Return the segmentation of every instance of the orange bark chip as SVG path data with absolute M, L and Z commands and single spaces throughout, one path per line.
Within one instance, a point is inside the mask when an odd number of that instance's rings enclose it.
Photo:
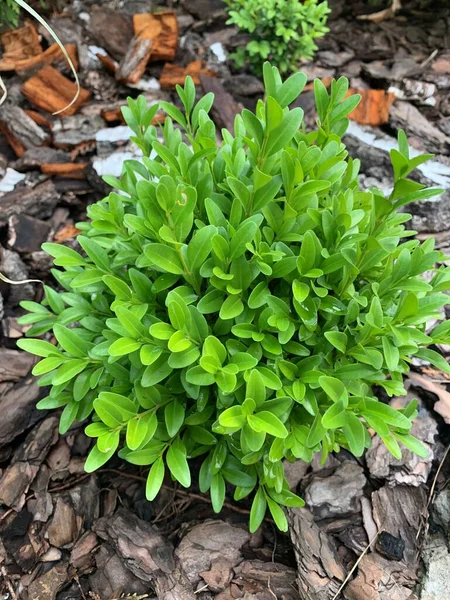
M 46 111 L 53 113 L 61 110 L 68 106 L 74 97 L 77 91 L 77 85 L 49 65 L 40 70 L 37 74 L 28 79 L 22 86 L 22 93 L 33 105 Z M 75 103 L 63 112 L 63 116 L 74 115 L 82 105 L 88 102 L 90 98 L 89 92 L 85 89 L 81 88 L 79 95 Z
M 161 88 L 173 88 L 177 85 L 183 85 L 186 77 L 190 75 L 196 85 L 200 85 L 200 75 L 215 76 L 215 74 L 212 70 L 205 68 L 205 64 L 200 60 L 189 63 L 186 67 L 183 67 L 166 63 L 160 77 L 160 84 Z
M 165 11 L 158 13 L 150 14 L 152 13 L 137 14 L 133 15 L 133 24 L 135 35 L 139 37 L 143 37 L 147 39 L 152 39 L 153 43 L 150 58 L 151 61 L 165 60 L 170 61 L 175 59 L 178 41 L 178 23 L 176 14 L 172 11 Z
M 347 94 L 347 97 L 357 93 L 361 95 L 361 101 L 357 107 L 348 115 L 350 119 L 360 124 L 365 125 L 378 126 L 388 123 L 389 117 L 390 109 L 396 97 L 394 93 L 389 93 L 384 90 L 362 89 L 364 90 L 354 89 L 350 89 Z

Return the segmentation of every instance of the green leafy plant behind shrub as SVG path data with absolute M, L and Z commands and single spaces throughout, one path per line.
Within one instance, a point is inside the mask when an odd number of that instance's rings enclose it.
M 0 27 L 5 25 L 10 28 L 14 28 L 18 26 L 19 15 L 20 9 L 19 5 L 13 0 L 0 0 Z
M 405 394 L 402 380 L 414 355 L 449 373 L 450 367 L 430 345 L 449 341 L 450 322 L 440 324 L 427 335 L 426 324 L 448 300 L 450 268 L 434 266 L 444 258 L 430 239 L 420 244 L 404 226 L 410 216 L 397 210 L 408 202 L 439 193 L 407 179 L 409 173 L 430 156 L 410 158 L 404 133 L 399 134 L 399 150 L 391 151 L 396 185 L 388 198 L 378 190 L 361 191 L 358 186 L 359 161 L 350 159 L 341 138 L 348 125 L 347 114 L 357 105 L 358 96 L 345 97 L 349 86 L 345 77 L 333 82 L 330 95 L 319 80 L 314 83 L 319 118 L 317 131 L 304 133 L 301 108 L 288 109 L 304 87 L 307 78 L 299 72 L 283 83 L 276 68 L 264 65 L 266 100 L 259 102 L 255 114 L 246 109 L 235 120 L 234 134 L 223 129 L 223 143 L 217 147 L 215 126 L 208 114 L 214 99 L 209 93 L 198 101 L 191 78 L 178 90 L 185 112 L 165 102 L 159 104 L 168 114 L 161 134 L 150 124 L 159 106 L 147 107 L 144 99 L 130 100 L 123 113 L 144 158 L 125 162 L 121 179 L 104 178 L 117 191 L 88 208 L 90 221 L 79 225 L 81 253 L 57 243 L 42 246 L 55 260 L 54 276 L 65 291 L 58 293 L 47 286 L 44 303 L 22 302 L 29 312 L 20 322 L 33 325 L 28 334 L 38 336 L 52 330 L 59 345 L 36 339 L 18 341 L 18 346 L 43 358 L 34 369 L 42 386 L 52 386 L 49 395 L 38 404 L 43 409 L 63 408 L 59 430 L 64 434 L 75 421 L 91 420 L 85 433 L 97 440 L 86 462 L 87 472 L 99 468 L 120 448 L 119 455 L 131 464 L 151 466 L 146 489 L 149 501 L 157 495 L 166 473 L 185 487 L 192 485 L 188 459 L 200 458 L 199 487 L 210 492 L 214 510 L 220 512 L 229 483 L 237 501 L 254 492 L 250 521 L 252 532 L 262 523 L 267 507 L 281 530 L 288 526 L 281 506 L 299 506 L 303 501 L 290 491 L 283 473 L 283 459 L 309 461 L 319 452 L 323 461 L 330 452 L 345 448 L 359 457 L 370 444 L 369 428 L 375 429 L 394 456 L 401 457 L 400 444 L 422 455 L 426 450 L 409 432 L 416 409 L 415 401 L 399 411 L 377 400 L 371 387 L 382 387 L 389 396 Z M 421 276 L 426 270 L 435 272 L 428 283 Z
M 302 59 L 311 60 L 317 48 L 314 40 L 324 36 L 329 30 L 326 26 L 327 17 L 330 11 L 327 2 L 322 0 L 306 0 L 302 2 L 298 0 L 224 0 L 228 7 L 229 19 L 227 23 L 237 25 L 239 29 L 250 34 L 251 40 L 245 47 L 240 47 L 232 57 L 236 63 L 240 67 L 247 63 L 257 74 L 261 73 L 263 62 L 267 59 L 283 73 L 293 72 L 297 70 Z

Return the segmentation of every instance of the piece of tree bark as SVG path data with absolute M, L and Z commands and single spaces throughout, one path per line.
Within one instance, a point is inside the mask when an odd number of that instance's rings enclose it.
M 48 144 L 50 141 L 50 135 L 46 132 L 29 116 L 19 107 L 5 104 L 0 113 L 0 130 L 5 136 L 8 142 L 13 149 L 17 156 L 21 157 L 27 149 Z
M 120 508 L 112 517 L 99 519 L 94 525 L 93 530 L 98 536 L 112 544 L 119 555 L 125 562 L 125 564 L 140 580 L 154 584 L 159 600 L 195 600 L 196 596 L 191 584 L 175 561 L 173 555 L 173 549 L 159 533 L 147 522 L 140 519 L 128 510 Z
M 131 17 L 118 11 L 107 8 L 99 4 L 91 12 L 91 17 L 88 26 L 88 30 L 97 45 L 105 49 L 114 58 L 120 60 L 125 54 L 133 35 L 133 31 Z
M 25 503 L 25 496 L 51 446 L 56 443 L 58 436 L 58 417 L 49 417 L 32 430 L 27 436 L 25 440 L 15 453 L 11 463 L 5 470 L 0 480 L 0 503 L 19 511 Z
M 4 50 L 1 62 L 6 62 L 26 59 L 42 53 L 42 47 L 40 43 L 39 36 L 34 26 L 31 22 L 27 21 L 23 27 L 3 33 L 1 36 L 1 40 Z
M 24 111 L 35 123 L 41 127 L 43 127 L 50 130 L 52 129 L 52 122 L 39 112 L 29 109 L 25 109 Z
M 213 77 L 216 74 L 211 70 L 206 68 L 205 64 L 200 60 L 189 63 L 185 68 L 180 66 L 167 63 L 165 64 L 160 77 L 160 84 L 161 88 L 173 88 L 177 85 L 184 85 L 185 78 L 190 75 L 196 85 L 200 85 L 200 75 L 204 75 Z
M 59 45 L 53 44 L 43 52 L 23 59 L 6 59 L 3 57 L 0 61 L 0 72 L 15 70 L 18 74 L 24 76 L 47 65 L 53 65 L 59 68 L 68 66 L 67 61 Z M 76 70 L 79 68 L 76 44 L 67 44 L 65 48 Z
M 318 527 L 309 511 L 303 508 L 288 509 L 288 515 L 290 526 L 290 534 L 296 556 L 298 568 L 298 584 L 301 598 L 305 600 L 331 600 L 340 587 L 346 576 L 345 570 L 338 555 L 336 547 L 332 539 Z
M 21 215 L 13 215 L 8 221 L 8 246 L 17 252 L 27 254 L 41 249 L 42 243 L 46 241 L 51 227 L 49 223 L 23 214 Z M 0 362 L 2 353 L 5 350 L 0 350 Z M 0 365 L 0 379 L 2 368 Z
M 234 131 L 234 120 L 236 115 L 242 111 L 243 106 L 235 101 L 232 95 L 227 92 L 222 84 L 217 78 L 203 75 L 200 75 L 201 84 L 205 93 L 212 92 L 215 97 L 213 106 L 211 110 L 211 116 L 218 126 L 222 128 L 224 127 L 230 131 Z
M 72 106 L 67 107 L 73 99 L 77 91 L 77 86 L 69 79 L 50 66 L 45 66 L 37 73 L 25 82 L 22 87 L 22 93 L 32 104 L 42 109 L 52 113 L 65 109 L 63 114 L 67 116 L 75 114 L 81 106 L 89 101 L 90 97 L 90 93 L 85 89 L 81 88 L 78 98 Z
M 117 70 L 118 66 L 118 63 L 112 58 L 108 55 L 100 54 L 102 53 L 97 53 L 96 55 L 99 60 L 110 73 L 115 74 Z
M 175 59 L 178 41 L 178 23 L 176 14 L 172 11 L 164 11 L 157 13 L 151 13 L 137 14 L 133 15 L 133 24 L 135 35 L 153 40 L 153 44 L 151 53 L 150 60 L 155 61 L 162 60 L 167 61 L 171 61 Z
M 407 575 L 408 579 L 414 576 L 414 572 L 418 565 L 417 559 L 418 547 L 418 541 L 416 537 L 422 521 L 427 501 L 427 496 L 424 488 L 402 485 L 393 487 L 385 486 L 372 494 L 373 516 L 380 532 L 384 530 L 396 538 L 401 538 L 404 544 L 404 572 L 409 571 Z
M 14 386 L 0 397 L 0 411 L 2 418 L 0 421 L 0 448 L 8 444 L 30 427 L 36 423 L 43 415 L 42 411 L 38 411 L 35 406 L 40 397 L 44 395 L 44 389 L 38 386 L 35 379 L 29 377 Z
M 60 197 L 52 181 L 49 180 L 30 189 L 24 188 L 19 188 L 7 193 L 0 197 L 0 223 L 6 223 L 11 215 L 24 213 L 33 216 L 44 218 L 50 217 L 54 208 Z
M 40 167 L 42 173 L 50 175 L 65 177 L 69 177 L 77 179 L 84 179 L 86 176 L 86 168 L 88 163 L 66 163 L 62 164 L 54 163 L 43 163 Z
M 142 37 L 134 37 L 130 44 L 126 54 L 121 61 L 115 74 L 116 80 L 122 83 L 130 83 L 134 84 L 138 83 L 144 72 L 152 50 L 153 39 Z
M 3 348 L 0 348 L 0 382 L 9 381 L 19 381 L 21 378 L 26 377 L 36 362 L 35 357 L 25 352 Z
M 361 94 L 361 100 L 359 104 L 349 115 L 350 119 L 364 125 L 379 126 L 386 124 L 389 120 L 390 109 L 395 99 L 395 94 L 387 92 L 381 89 L 377 90 L 373 89 L 349 89 L 346 97 L 356 94 Z

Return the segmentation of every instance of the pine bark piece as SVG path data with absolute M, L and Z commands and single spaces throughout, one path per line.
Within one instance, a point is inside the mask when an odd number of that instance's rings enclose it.
M 381 89 L 377 90 L 373 89 L 350 89 L 347 94 L 346 97 L 356 94 L 361 94 L 361 100 L 358 106 L 349 114 L 349 118 L 363 125 L 380 126 L 389 122 L 390 109 L 396 97 L 394 93 L 389 93 Z
M 51 446 L 55 444 L 58 438 L 58 417 L 50 417 L 43 421 L 28 434 L 24 441 L 14 455 L 11 464 L 5 469 L 0 480 L 0 503 L 13 508 L 17 511 L 23 507 L 25 502 L 25 496 L 31 484 L 35 478 L 42 463 L 45 459 Z
M 52 226 L 47 222 L 23 214 L 21 215 L 13 215 L 8 222 L 8 245 L 11 249 L 23 254 L 28 254 L 34 251 L 40 251 L 42 242 L 45 242 Z M 3 351 L 0 349 L 0 356 Z M 0 373 L 2 369 L 0 365 Z
M 31 71 L 40 69 L 46 65 L 54 65 L 59 67 L 68 68 L 67 60 L 58 44 L 54 43 L 44 51 L 36 55 L 20 59 L 6 59 L 3 57 L 0 61 L 0 72 L 7 71 L 15 71 L 20 75 L 25 75 Z M 77 49 L 75 44 L 66 44 L 65 48 L 76 70 L 78 70 L 79 65 L 78 62 Z
M 0 382 L 11 381 L 15 382 L 20 380 L 21 378 L 26 377 L 36 362 L 35 357 L 25 352 L 15 350 L 11 350 L 4 348 L 0 348 Z
M 77 179 L 86 179 L 86 168 L 88 163 L 66 163 L 62 164 L 54 163 L 44 163 L 40 165 L 41 172 L 45 174 L 63 177 L 69 177 Z
M 52 122 L 39 112 L 29 109 L 25 109 L 24 111 L 38 126 L 43 127 L 50 130 L 52 129 Z
M 414 572 L 418 565 L 417 559 L 418 543 L 416 536 L 421 524 L 427 501 L 427 496 L 424 487 L 414 488 L 410 486 L 401 485 L 396 487 L 385 486 L 372 494 L 373 516 L 379 531 L 385 531 L 395 537 L 402 539 L 405 545 L 403 562 L 405 569 L 409 570 L 408 578 L 414 577 Z
M 77 91 L 77 86 L 69 79 L 50 66 L 45 66 L 40 71 L 25 82 L 22 87 L 22 93 L 32 104 L 46 111 L 53 113 L 61 110 L 68 106 L 74 97 Z M 68 116 L 76 113 L 82 105 L 88 102 L 90 98 L 90 93 L 85 89 L 81 88 L 79 95 L 75 103 L 64 111 L 64 115 Z
M 301 599 L 306 600 L 331 600 L 340 587 L 346 576 L 345 570 L 338 555 L 336 546 L 331 538 L 319 528 L 315 522 L 311 513 L 306 509 L 288 509 L 288 516 L 290 524 L 290 534 L 296 557 L 298 568 L 298 583 Z
M 6 223 L 9 217 L 15 214 L 20 214 L 25 213 L 28 215 L 43 218 L 50 217 L 60 197 L 60 196 L 52 182 L 49 180 L 30 189 L 21 188 L 7 193 L 0 197 L 0 223 Z
M 2 417 L 0 421 L 0 448 L 8 444 L 37 422 L 39 418 L 42 418 L 42 411 L 38 411 L 35 407 L 36 403 L 40 397 L 44 395 L 43 388 L 40 388 L 32 377 L 21 381 L 0 397 L 0 410 Z
M 155 61 L 162 60 L 167 61 L 171 61 L 175 59 L 178 41 L 178 23 L 176 14 L 172 11 L 163 11 L 165 12 L 138 14 L 133 15 L 133 24 L 135 35 L 153 40 L 153 45 L 150 60 Z
M 235 116 L 242 111 L 243 107 L 241 104 L 236 102 L 231 94 L 226 91 L 223 85 L 217 78 L 203 75 L 200 75 L 201 84 L 205 93 L 213 92 L 215 96 L 214 104 L 211 110 L 211 116 L 218 126 L 222 128 L 224 127 L 230 131 L 233 131 Z
M 153 44 L 153 40 L 145 37 L 134 37 L 129 46 L 127 52 L 120 63 L 115 74 L 116 80 L 122 83 L 130 83 L 134 84 L 138 83 L 144 72 L 151 54 Z
M 131 17 L 115 10 L 106 8 L 99 3 L 98 6 L 93 8 L 88 26 L 88 31 L 98 46 L 103 48 L 114 58 L 119 60 L 124 56 L 133 36 L 133 31 Z
M 1 40 L 4 50 L 1 62 L 15 62 L 19 60 L 24 60 L 42 53 L 42 48 L 40 43 L 38 34 L 34 26 L 31 22 L 26 22 L 23 27 L 12 31 L 8 31 L 1 36 Z
M 125 562 L 126 567 L 138 578 L 155 586 L 157 597 L 161 600 L 195 600 L 196 596 L 191 584 L 175 561 L 173 554 L 173 549 L 159 533 L 147 522 L 142 520 L 126 509 L 119 509 L 113 516 L 100 518 L 94 525 L 93 530 L 101 538 L 113 545 L 117 553 Z
M 185 67 L 180 66 L 167 63 L 165 64 L 160 77 L 160 84 L 161 88 L 175 88 L 176 85 L 184 85 L 185 78 L 190 75 L 196 85 L 200 85 L 200 76 L 203 75 L 211 77 L 215 77 L 215 73 L 211 70 L 206 68 L 205 63 L 201 59 L 190 63 Z
M 29 117 L 20 107 L 7 104 L 2 107 L 0 114 L 0 130 L 5 136 L 8 142 L 13 149 L 17 156 L 21 157 L 27 149 L 37 146 L 47 145 L 50 141 L 50 135 L 46 132 Z
M 115 74 L 117 70 L 118 66 L 118 63 L 112 58 L 108 55 L 100 54 L 102 53 L 97 53 L 96 55 L 99 60 L 110 73 Z

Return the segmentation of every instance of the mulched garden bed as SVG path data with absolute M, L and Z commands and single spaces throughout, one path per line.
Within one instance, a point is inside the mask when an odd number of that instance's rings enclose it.
M 0 593 L 5 600 L 110 600 L 118 598 L 211 599 L 403 600 L 448 600 L 450 498 L 449 479 L 450 380 L 447 375 L 417 361 L 407 380 L 408 397 L 390 400 L 398 408 L 411 397 L 419 397 L 419 414 L 412 431 L 431 451 L 426 460 L 406 450 L 401 461 L 394 459 L 377 438 L 361 460 L 343 451 L 325 463 L 287 465 L 288 480 L 306 500 L 308 508 L 289 510 L 290 536 L 279 533 L 269 518 L 255 535 L 247 532 L 249 505 L 228 499 L 220 518 L 213 513 L 209 499 L 196 489 L 177 489 L 169 479 L 155 502 L 145 501 L 145 472 L 114 458 L 96 474 L 84 474 L 83 464 L 91 443 L 80 425 L 58 437 L 58 417 L 34 408 L 44 393 L 29 374 L 36 359 L 14 348 L 27 329 L 17 323 L 20 299 L 41 299 L 41 283 L 12 286 L 0 280 Z M 245 71 L 236 72 L 226 56 L 246 38 L 227 24 L 221 0 L 95 2 L 82 0 L 61 5 L 59 14 L 47 9 L 47 17 L 77 64 L 83 91 L 70 111 L 53 117 L 51 113 L 64 107 L 74 87 L 67 66 L 45 30 L 27 23 L 23 30 L 4 36 L 0 70 L 10 93 L 0 113 L 0 272 L 11 280 L 40 279 L 53 285 L 50 260 L 39 248 L 45 240 L 76 246 L 76 223 L 85 218 L 86 206 L 108 193 L 101 175 L 120 173 L 123 160 L 137 156 L 119 112 L 127 97 L 143 94 L 149 102 L 172 99 L 174 86 L 190 73 L 204 92 L 214 91 L 217 102 L 213 117 L 219 127 L 231 128 L 235 113 L 245 106 L 253 109 L 262 92 L 261 80 Z M 414 174 L 421 182 L 438 185 L 446 190 L 438 199 L 407 207 L 420 238 L 435 235 L 439 249 L 450 248 L 450 8 L 447 2 L 405 0 L 395 19 L 378 23 L 356 18 L 378 8 L 362 2 L 331 1 L 330 34 L 323 39 L 314 61 L 303 66 L 310 82 L 317 76 L 327 85 L 332 77 L 345 75 L 364 98 L 345 139 L 352 155 L 361 158 L 362 184 L 389 188 L 392 179 L 387 153 L 399 128 L 407 130 L 413 148 L 437 154 L 430 167 Z M 312 85 L 299 99 L 309 124 L 315 121 Z M 150 17 L 148 12 L 164 10 L 163 16 Z M 439 348 L 448 357 L 450 347 Z

